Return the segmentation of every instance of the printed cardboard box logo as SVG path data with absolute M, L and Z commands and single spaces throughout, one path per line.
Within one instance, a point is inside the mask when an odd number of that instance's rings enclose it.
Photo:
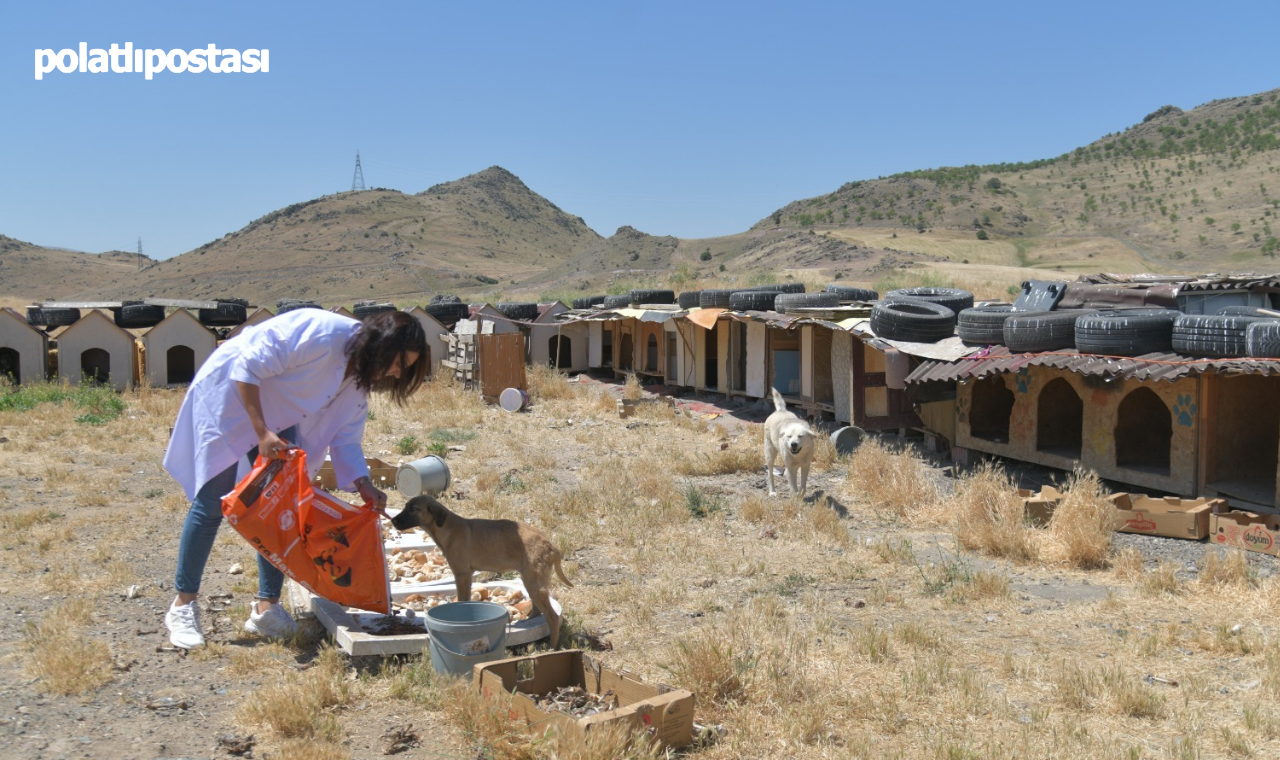
M 1142 516 L 1128 520 L 1125 524 L 1125 531 L 1131 531 L 1147 532 L 1154 531 L 1157 527 L 1157 523 Z
M 1270 551 L 1274 546 L 1273 536 L 1270 531 L 1260 525 L 1254 525 L 1243 533 L 1242 539 L 1259 551 Z

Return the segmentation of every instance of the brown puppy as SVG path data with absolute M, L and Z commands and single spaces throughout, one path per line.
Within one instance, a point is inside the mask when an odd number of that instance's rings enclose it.
M 544 534 L 529 526 L 510 520 L 470 519 L 458 516 L 432 497 L 423 495 L 410 499 L 403 510 L 391 520 L 399 531 L 414 527 L 423 527 L 440 548 L 455 578 L 457 597 L 461 602 L 469 600 L 473 572 L 477 570 L 495 572 L 518 571 L 532 602 L 546 617 L 549 625 L 551 647 L 558 647 L 560 619 L 550 603 L 549 588 L 553 570 L 566 585 L 572 587 L 561 567 L 562 555 Z

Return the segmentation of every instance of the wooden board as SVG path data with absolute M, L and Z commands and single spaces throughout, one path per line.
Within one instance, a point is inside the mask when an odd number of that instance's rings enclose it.
M 485 397 L 497 397 L 507 388 L 526 389 L 525 339 L 523 333 L 503 333 L 478 336 L 481 392 Z

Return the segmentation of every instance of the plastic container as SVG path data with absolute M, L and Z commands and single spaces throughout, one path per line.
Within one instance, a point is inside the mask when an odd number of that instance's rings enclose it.
M 406 497 L 410 498 L 424 494 L 437 495 L 448 489 L 451 483 L 451 473 L 445 461 L 440 457 L 432 455 L 401 465 L 397 473 L 396 485 L 399 492 Z
M 529 398 L 527 393 L 523 390 L 516 388 L 508 388 L 503 390 L 499 397 L 499 405 L 505 410 L 511 412 L 517 412 L 523 410 L 528 404 Z
M 504 605 L 480 601 L 447 603 L 425 611 L 426 626 L 429 633 L 429 649 L 433 669 L 439 673 L 464 676 L 470 681 L 473 665 L 506 658 L 505 642 L 509 617 Z

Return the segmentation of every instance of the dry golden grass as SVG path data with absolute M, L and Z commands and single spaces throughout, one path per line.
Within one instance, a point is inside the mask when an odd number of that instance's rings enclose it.
M 90 598 L 76 597 L 60 604 L 24 631 L 24 641 L 27 657 L 27 671 L 38 680 L 40 689 L 62 695 L 84 694 L 109 682 L 112 677 L 112 664 L 110 651 L 104 642 L 90 638 L 81 629 L 90 622 L 93 604 Z
M 868 504 L 874 512 L 884 517 L 916 524 L 936 524 L 943 516 L 939 505 L 940 495 L 936 479 L 922 461 L 905 449 L 890 447 L 873 438 L 862 443 L 849 460 L 847 471 L 848 489 L 860 501 Z
M 1039 546 L 1035 529 L 1027 524 L 1022 503 L 1009 476 L 988 461 L 959 481 L 954 501 L 955 519 L 954 528 L 957 538 L 965 548 L 1022 562 L 1039 559 Z
M 341 741 L 343 731 L 333 711 L 348 704 L 357 692 L 357 686 L 346 678 L 346 659 L 339 649 L 327 647 L 320 651 L 313 667 L 300 673 L 290 673 L 261 687 L 244 702 L 239 711 L 242 720 L 250 724 L 268 728 L 281 739 L 309 739 L 331 744 Z
M 1239 585 L 1254 586 L 1257 582 L 1256 574 L 1249 565 L 1246 555 L 1242 550 L 1232 550 L 1206 551 L 1198 576 L 1198 582 L 1203 586 L 1222 586 Z
M 1076 472 L 1069 480 L 1061 502 L 1055 510 L 1049 524 L 1049 532 L 1055 541 L 1054 550 L 1057 556 L 1067 564 L 1084 569 L 1102 568 L 1108 565 L 1112 551 L 1112 516 L 1115 508 L 1107 500 L 1100 481 L 1093 472 Z
M 709 449 L 692 452 L 682 451 L 673 453 L 677 455 L 674 464 L 676 473 L 686 476 L 702 476 L 725 475 L 743 472 L 764 472 L 764 465 L 762 445 L 759 441 L 750 440 L 750 436 L 743 434 L 734 439 L 714 441 Z

